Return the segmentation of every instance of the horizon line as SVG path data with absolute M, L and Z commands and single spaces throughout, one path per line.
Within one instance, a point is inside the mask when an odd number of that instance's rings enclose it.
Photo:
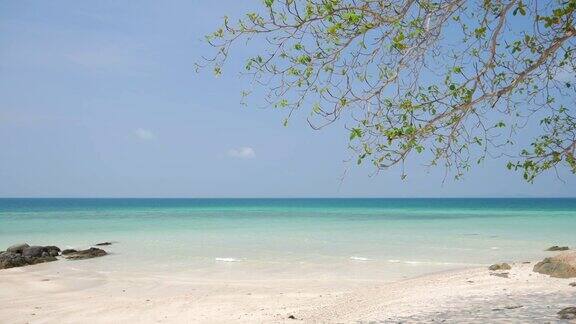
M 240 196 L 234 197 L 229 196 L 219 197 L 189 197 L 185 196 L 165 197 L 152 197 L 154 196 L 138 197 L 125 196 L 117 197 L 95 196 L 80 196 L 76 197 L 58 196 L 34 197 L 15 196 L 13 197 L 0 197 L 0 199 L 135 199 L 163 199 L 167 200 L 186 199 L 204 199 L 208 200 L 227 199 L 305 199 L 576 199 L 576 196 L 494 196 L 448 196 L 444 197 L 440 196 L 419 196 L 415 197 L 397 196 L 380 197 L 370 196 L 363 197 L 357 196 L 325 197 L 320 196 L 316 197 L 300 197 L 296 196 L 292 197 L 244 197 Z

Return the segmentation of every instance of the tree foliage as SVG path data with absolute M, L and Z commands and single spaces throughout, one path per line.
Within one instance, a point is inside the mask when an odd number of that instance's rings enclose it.
M 317 130 L 348 114 L 352 119 L 349 141 L 359 164 L 368 161 L 378 170 L 404 164 L 409 159 L 423 160 L 426 165 L 443 165 L 457 179 L 473 165 L 485 159 L 515 152 L 507 168 L 522 171 L 525 179 L 530 182 L 543 171 L 564 167 L 576 174 L 576 123 L 574 101 L 576 26 L 576 0 L 525 1 L 521 0 L 436 1 L 419 0 L 264 0 L 263 5 L 234 23 L 225 16 L 223 26 L 206 38 L 216 50 L 215 55 L 206 59 L 203 66 L 212 65 L 215 73 L 220 74 L 234 46 L 245 41 L 255 41 L 261 53 L 247 59 L 243 72 L 265 91 L 266 105 L 287 110 L 288 116 L 301 109 L 310 110 L 309 124 Z M 516 148 L 517 131 L 535 119 L 540 119 L 541 136 L 535 138 L 530 148 Z

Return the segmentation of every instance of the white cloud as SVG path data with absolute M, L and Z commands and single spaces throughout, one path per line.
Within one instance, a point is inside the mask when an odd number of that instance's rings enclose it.
M 235 158 L 244 159 L 252 159 L 256 157 L 256 155 L 254 149 L 250 147 L 238 147 L 240 148 L 230 149 L 228 152 L 228 156 Z
M 134 131 L 134 135 L 140 139 L 143 140 L 152 140 L 156 138 L 156 135 L 151 131 L 146 129 L 140 128 L 139 128 Z

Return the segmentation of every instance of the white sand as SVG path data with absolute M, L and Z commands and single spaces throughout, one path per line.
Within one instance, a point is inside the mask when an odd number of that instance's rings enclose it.
M 485 267 L 440 273 L 391 283 L 368 281 L 304 278 L 297 280 L 262 279 L 258 280 L 216 280 L 166 275 L 107 273 L 90 270 L 90 261 L 63 261 L 0 271 L 0 323 L 179 323 L 202 322 L 218 323 L 241 322 L 317 322 L 400 321 L 416 322 L 446 319 L 450 322 L 511 322 L 539 322 L 556 319 L 556 312 L 563 307 L 576 306 L 576 288 L 568 285 L 575 280 L 551 278 L 531 272 L 532 264 L 514 264 L 509 278 L 493 276 Z M 293 314 L 298 320 L 287 319 Z

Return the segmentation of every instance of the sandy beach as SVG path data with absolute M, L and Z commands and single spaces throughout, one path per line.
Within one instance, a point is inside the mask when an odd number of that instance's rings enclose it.
M 338 280 L 306 278 L 299 280 L 212 280 L 174 275 L 153 275 L 95 271 L 90 269 L 92 260 L 78 262 L 62 261 L 0 271 L 0 323 L 167 323 L 200 322 L 209 323 L 242 322 L 328 322 L 337 323 L 360 322 L 430 322 L 434 321 L 461 322 L 513 322 L 558 322 L 557 312 L 564 307 L 573 306 L 576 299 L 576 288 L 568 285 L 575 280 L 553 278 L 532 272 L 533 263 L 513 263 L 507 279 L 483 267 L 443 272 L 392 282 L 383 282 L 371 280 Z

